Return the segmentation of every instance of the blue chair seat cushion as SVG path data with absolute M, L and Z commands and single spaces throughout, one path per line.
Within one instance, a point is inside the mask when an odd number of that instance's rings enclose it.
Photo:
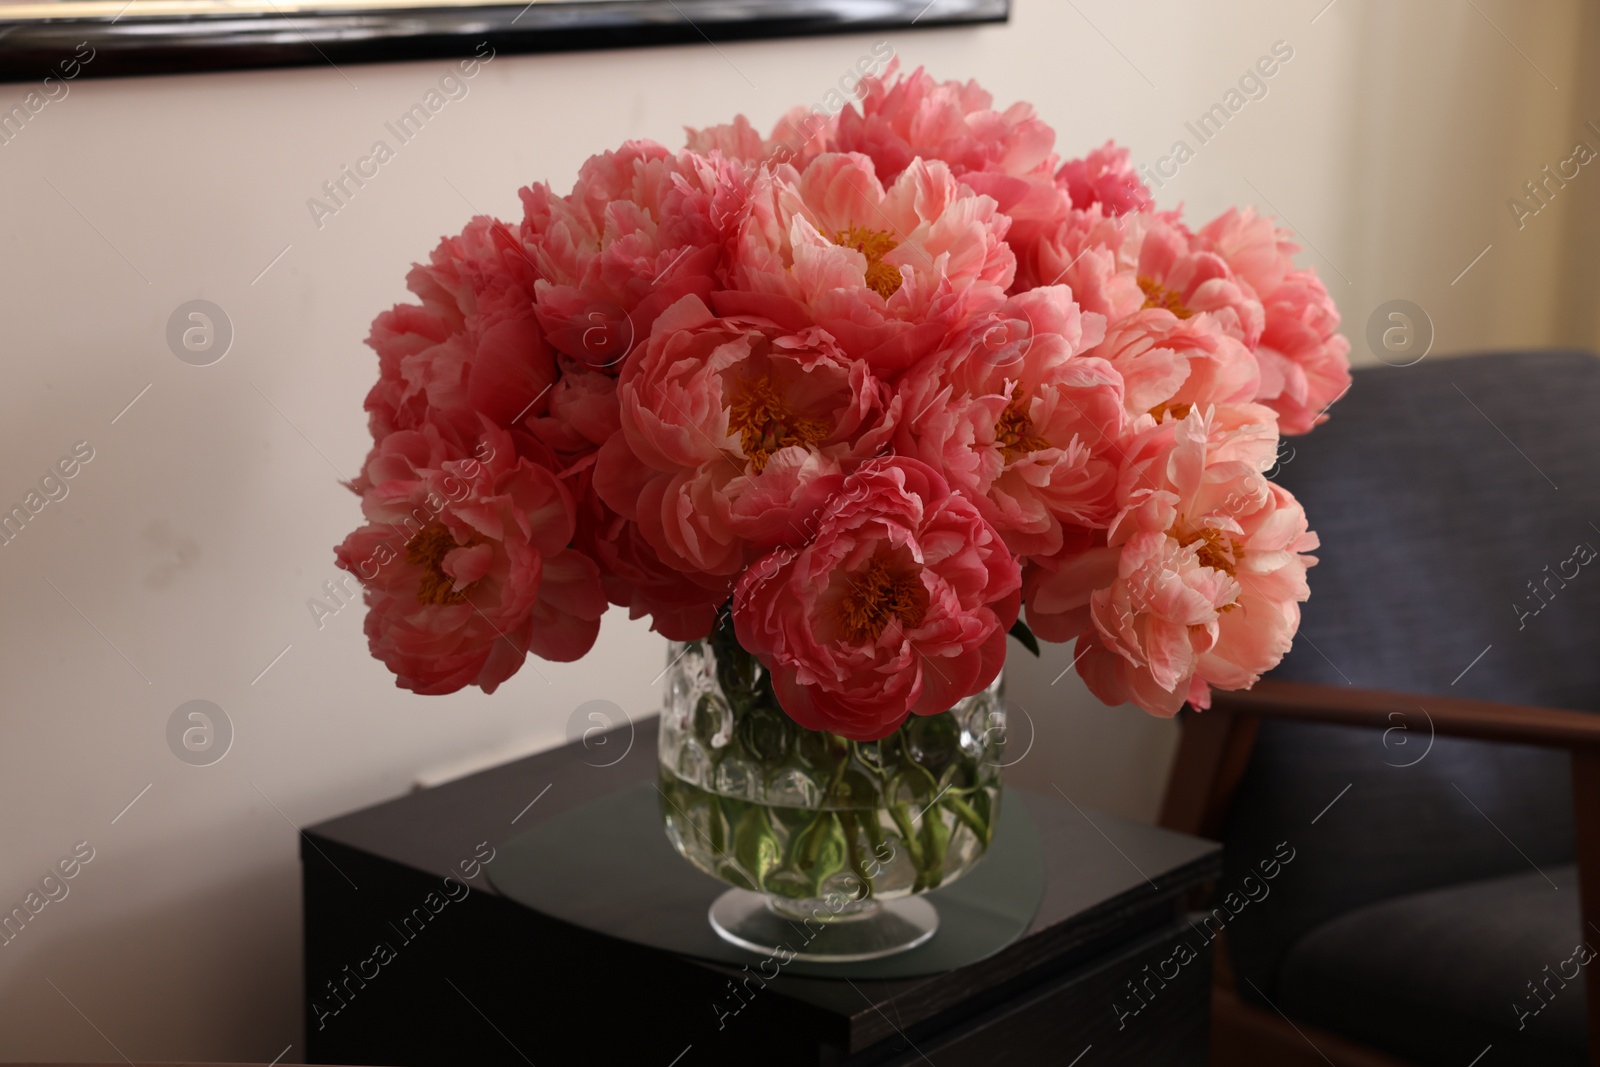
M 1291 1018 L 1321 1027 L 1422 1064 L 1467 1064 L 1493 1044 L 1492 1063 L 1586 1064 L 1585 980 L 1600 981 L 1600 932 L 1582 930 L 1576 868 L 1569 864 L 1405 895 L 1355 909 L 1312 930 L 1288 950 L 1277 985 L 1277 1005 Z

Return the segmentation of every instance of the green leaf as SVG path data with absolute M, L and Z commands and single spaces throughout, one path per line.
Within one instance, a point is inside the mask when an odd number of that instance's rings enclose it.
M 823 819 L 809 831 L 807 840 L 801 851 L 803 868 L 811 882 L 813 895 L 820 896 L 822 883 L 835 873 L 845 868 L 848 861 L 848 844 L 841 821 L 835 813 L 827 813 Z
M 1036 637 L 1023 619 L 1019 616 L 1009 632 L 1010 636 L 1016 639 L 1037 658 L 1042 654 Z
M 780 861 L 780 850 L 764 808 L 752 804 L 739 819 L 734 831 L 734 858 L 743 874 L 758 887 L 764 886 L 768 874 L 776 868 Z

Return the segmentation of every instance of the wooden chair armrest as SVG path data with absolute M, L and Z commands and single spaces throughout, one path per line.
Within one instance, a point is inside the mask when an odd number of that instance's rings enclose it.
M 1197 718 L 1213 714 L 1252 716 L 1385 728 L 1400 725 L 1420 731 L 1417 717 L 1420 711 L 1438 734 L 1484 740 L 1565 748 L 1600 746 L 1600 714 L 1569 710 L 1514 705 L 1452 697 L 1402 693 L 1266 679 L 1250 691 L 1216 692 L 1210 712 L 1198 713 Z
M 1563 748 L 1570 751 L 1581 913 L 1587 925 L 1600 931 L 1600 714 L 1427 695 L 1408 694 L 1265 679 L 1252 690 L 1214 693 L 1212 708 L 1200 714 L 1186 708 L 1182 714 L 1183 734 L 1169 779 L 1159 823 L 1167 828 L 1219 839 L 1232 798 L 1248 765 L 1260 721 L 1266 718 L 1390 729 L 1420 730 L 1424 720 L 1434 734 L 1489 741 Z M 1591 974 L 1585 978 L 1586 1011 L 1591 1035 L 1588 1063 L 1600 1067 L 1600 977 Z
M 1248 764 L 1260 719 L 1267 718 L 1387 729 L 1404 728 L 1421 737 L 1426 723 L 1430 734 L 1564 748 L 1579 754 L 1595 754 L 1600 767 L 1600 714 L 1463 699 L 1266 679 L 1249 691 L 1215 692 L 1211 710 L 1182 712 L 1183 732 L 1161 812 L 1160 824 L 1168 828 L 1214 838 L 1219 835 L 1234 792 Z

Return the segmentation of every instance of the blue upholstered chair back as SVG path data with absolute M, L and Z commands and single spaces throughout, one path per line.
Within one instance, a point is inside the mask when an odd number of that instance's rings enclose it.
M 1574 851 L 1567 756 L 1559 751 L 1430 737 L 1427 693 L 1590 711 L 1600 710 L 1600 546 L 1600 358 L 1581 352 L 1538 352 L 1430 359 L 1413 366 L 1360 369 L 1349 393 L 1310 437 L 1288 439 L 1277 478 L 1301 499 L 1322 542 L 1299 637 L 1274 678 L 1419 693 L 1418 713 L 1389 731 L 1265 721 L 1226 829 L 1227 891 L 1285 841 L 1297 856 L 1272 887 L 1272 897 L 1241 912 L 1229 931 L 1238 973 L 1270 993 L 1285 951 L 1308 930 L 1353 908 L 1404 893 L 1568 862 Z

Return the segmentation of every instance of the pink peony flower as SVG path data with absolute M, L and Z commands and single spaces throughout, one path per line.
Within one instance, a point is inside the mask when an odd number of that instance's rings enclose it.
M 1057 179 L 1066 187 L 1072 209 L 1083 211 L 1100 204 L 1108 214 L 1115 216 L 1152 210 L 1153 201 L 1150 191 L 1138 177 L 1127 150 L 1109 141 L 1102 146 L 1089 152 L 1084 158 L 1068 160 L 1058 172 Z
M 802 726 L 868 742 L 889 735 L 910 713 L 935 714 L 989 685 L 1004 664 L 1006 634 L 1018 613 L 1020 577 L 1016 561 L 973 505 L 927 465 L 904 457 L 869 460 L 851 475 L 807 546 L 777 550 L 741 575 L 734 598 L 734 623 L 739 642 L 768 668 L 781 706 Z
M 451 422 L 460 433 L 474 434 L 480 414 L 505 427 L 519 412 L 543 410 L 539 399 L 557 377 L 556 363 L 533 315 L 534 272 L 515 237 L 502 223 L 479 216 L 457 237 L 443 239 L 426 266 L 414 266 L 407 285 L 422 301 L 421 305 L 399 305 L 377 317 L 367 343 L 379 354 L 380 379 L 369 393 L 366 404 L 375 441 L 398 429 L 415 429 L 429 420 Z
M 837 150 L 835 135 L 838 119 L 804 107 L 793 108 L 779 120 L 770 138 L 762 138 L 743 115 L 737 116 L 733 123 L 699 130 L 687 129 L 687 149 L 705 155 L 716 153 L 727 159 L 751 164 L 790 163 L 800 168 L 822 153 Z
M 598 493 L 616 512 L 639 523 L 642 534 L 665 561 L 699 574 L 732 576 L 744 567 L 753 551 L 806 538 L 805 523 L 839 481 L 841 471 L 886 442 L 889 429 L 880 425 L 885 391 L 862 362 L 849 360 L 828 335 L 814 328 L 794 335 L 762 319 L 718 318 L 692 295 L 664 313 L 644 351 L 624 369 L 620 382 L 621 430 L 602 450 L 594 482 Z
M 900 76 L 897 60 L 883 76 L 863 79 L 864 95 L 858 107 L 849 105 L 837 116 L 837 150 L 870 156 L 882 181 L 891 181 L 918 159 L 943 162 L 970 189 L 995 200 L 998 210 L 1013 220 L 1007 241 L 1023 257 L 1042 233 L 1072 205 L 1065 186 L 1055 178 L 1054 130 L 1039 118 L 1030 104 L 1018 103 L 1003 111 L 995 111 L 992 96 L 974 82 L 937 82 L 923 70 Z
M 1337 332 L 1340 317 L 1322 282 L 1311 272 L 1294 268 L 1293 255 L 1299 250 L 1273 222 L 1248 209 L 1231 209 L 1202 229 L 1199 238 L 1227 262 L 1232 270 L 1252 287 L 1265 306 L 1265 326 L 1255 353 L 1261 367 L 1261 381 L 1255 399 L 1277 411 L 1283 434 L 1302 434 L 1326 419 L 1326 410 L 1350 387 L 1348 341 Z
M 686 294 L 709 298 L 722 258 L 725 229 L 747 198 L 740 166 L 720 159 L 670 151 L 653 142 L 639 141 L 588 160 L 569 196 L 557 197 L 541 184 L 523 190 L 522 239 L 538 273 L 535 310 L 554 348 L 586 368 L 615 371 L 630 351 L 650 334 L 655 317 Z
M 1249 687 L 1286 654 L 1299 622 L 1299 604 L 1307 598 L 1306 572 L 1318 543 L 1294 497 L 1262 475 L 1274 462 L 1277 443 L 1273 414 L 1263 406 L 1251 405 L 1189 413 L 1148 427 L 1131 442 L 1117 489 L 1120 510 L 1101 544 L 1029 573 L 1029 621 L 1041 635 L 1056 637 L 1076 628 L 1079 644 L 1075 658 L 1089 690 L 1108 704 L 1131 702 L 1153 714 L 1171 716 L 1187 701 L 1199 709 L 1209 706 L 1209 685 L 1232 689 Z
M 543 414 L 528 414 L 522 421 L 542 442 L 561 457 L 563 466 L 570 466 L 593 454 L 620 431 L 620 414 L 616 378 L 606 372 L 589 369 L 569 359 L 564 361 L 563 372 L 551 388 L 543 404 Z
M 1208 314 L 1215 326 L 1254 349 L 1263 327 L 1263 310 L 1253 290 L 1234 275 L 1224 258 L 1208 250 L 1175 219 L 1158 215 L 1130 216 L 1118 259 L 1134 272 L 1136 284 L 1145 297 L 1142 308 L 1161 308 L 1182 319 L 1202 313 Z
M 1263 309 L 1253 289 L 1233 274 L 1227 262 L 1189 232 L 1174 215 L 1138 214 L 1112 218 L 1097 208 L 1069 213 L 1036 247 L 1029 270 L 1041 276 L 1030 284 L 1068 284 L 1086 309 L 1104 315 L 1112 325 L 1140 310 L 1162 309 L 1184 319 L 1207 312 L 1218 327 L 1253 349 L 1263 329 Z
M 1273 220 L 1257 213 L 1252 207 L 1230 208 L 1202 228 L 1197 236 L 1204 246 L 1225 260 L 1233 272 L 1250 286 L 1259 298 L 1277 289 L 1294 266 L 1293 257 L 1300 250 L 1289 238 L 1289 231 L 1278 229 Z
M 1109 322 L 1116 322 L 1142 308 L 1148 298 L 1139 285 L 1135 261 L 1125 261 L 1122 250 L 1131 217 L 1119 217 L 1106 213 L 1100 204 L 1086 210 L 1069 210 L 1020 258 L 1016 290 L 1061 284 L 1070 288 L 1083 310 L 1103 316 Z
M 1015 554 L 1052 555 L 1063 547 L 1063 525 L 1103 526 L 1110 521 L 1118 445 L 1125 423 L 1122 377 L 1105 360 L 1080 355 L 1101 340 L 1103 321 L 1098 315 L 1082 315 L 1065 287 L 1035 289 L 1010 299 L 1000 310 L 975 320 L 965 336 L 942 355 L 909 373 L 899 387 L 896 450 L 927 462 L 976 503 Z
M 1260 369 L 1248 349 L 1222 328 L 1214 317 L 1205 313 L 1182 319 L 1165 309 L 1144 309 L 1110 326 L 1104 341 L 1089 353 L 1106 361 L 1123 377 L 1126 408 L 1130 417 L 1148 414 L 1160 419 L 1169 412 L 1181 418 L 1196 406 L 1250 402 L 1259 389 Z
M 1304 434 L 1328 418 L 1326 410 L 1347 391 L 1351 383 L 1348 341 L 1337 332 L 1340 317 L 1322 282 L 1309 271 L 1296 270 L 1266 300 L 1266 328 L 1256 355 L 1260 364 L 1262 383 L 1256 394 L 1258 400 L 1277 411 L 1284 434 Z
M 741 224 L 728 277 L 732 290 L 717 293 L 712 304 L 721 314 L 763 316 L 795 332 L 814 325 L 828 332 L 852 358 L 865 360 L 876 373 L 887 375 L 905 369 L 933 350 L 968 309 L 999 303 L 1012 280 L 1016 261 L 1004 239 L 1009 223 L 990 198 L 976 195 L 955 179 L 945 164 L 915 162 L 885 191 L 866 156 L 823 155 L 799 172 L 785 165 L 757 177 Z
M 434 425 L 392 433 L 382 441 L 366 465 L 363 510 L 368 522 L 336 549 L 339 565 L 363 581 L 369 612 L 365 623 L 371 651 L 397 675 L 398 685 L 423 694 L 450 693 L 472 683 L 490 693 L 521 666 L 528 650 L 553 661 L 578 659 L 592 647 L 605 604 L 594 563 L 567 547 L 575 528 L 573 498 L 549 469 L 518 455 L 511 435 L 484 419 L 482 434 L 469 454 L 447 430 Z
M 640 532 L 638 525 L 608 508 L 592 488 L 593 464 L 570 480 L 577 500 L 577 530 L 572 547 L 598 564 L 602 588 L 610 603 L 628 608 L 630 620 L 650 616 L 652 629 L 677 642 L 706 638 L 714 628 L 717 611 L 731 593 L 732 579 L 715 582 L 696 581 L 696 576 L 664 563 Z
M 937 82 L 921 68 L 909 75 L 899 74 L 896 60 L 882 76 L 864 78 L 861 103 L 848 105 L 838 114 L 837 151 L 862 153 L 872 158 L 882 180 L 891 181 L 918 159 L 944 161 L 957 176 L 1008 177 L 1021 180 L 1023 193 L 1031 178 L 1049 180 L 1054 163 L 1055 132 L 1039 118 L 1030 104 L 1018 103 L 1003 112 L 994 109 L 992 96 L 975 82 Z

